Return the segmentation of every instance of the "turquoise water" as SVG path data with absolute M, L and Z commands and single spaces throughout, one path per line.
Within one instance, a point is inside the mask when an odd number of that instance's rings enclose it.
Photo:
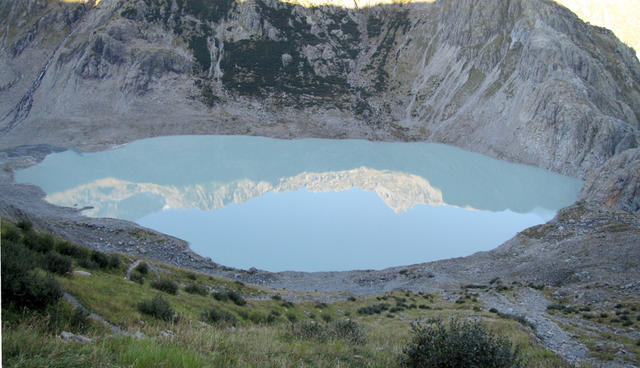
M 374 269 L 469 255 L 475 252 L 492 249 L 527 227 L 546 222 L 554 216 L 557 210 L 574 202 L 582 185 L 582 181 L 528 166 L 508 163 L 445 145 L 424 143 L 390 143 L 349 140 L 306 139 L 293 141 L 241 136 L 177 136 L 140 140 L 112 150 L 94 153 L 80 153 L 72 150 L 49 155 L 40 164 L 16 173 L 16 181 L 37 184 L 47 193 L 47 200 L 58 205 L 81 208 L 91 206 L 85 215 L 126 219 L 187 240 L 194 251 L 224 265 L 244 268 L 255 267 L 272 271 L 293 270 L 304 271 Z

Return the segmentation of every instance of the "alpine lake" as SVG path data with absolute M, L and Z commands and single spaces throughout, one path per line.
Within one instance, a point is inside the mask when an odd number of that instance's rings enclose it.
M 17 172 L 16 182 L 36 184 L 46 192 L 46 200 L 55 205 L 87 209 L 82 214 L 93 217 L 111 217 L 133 221 L 141 225 L 188 241 L 192 250 L 223 265 L 240 268 L 254 267 L 271 271 L 336 271 L 362 269 L 378 269 L 464 256 L 493 249 L 526 228 L 549 221 L 559 209 L 576 202 L 583 181 L 533 167 L 501 161 L 442 144 L 373 142 L 361 140 L 337 140 L 315 139 L 284 140 L 243 136 L 173 136 L 140 140 L 109 150 L 93 153 L 82 153 L 72 150 L 50 154 L 39 164 Z

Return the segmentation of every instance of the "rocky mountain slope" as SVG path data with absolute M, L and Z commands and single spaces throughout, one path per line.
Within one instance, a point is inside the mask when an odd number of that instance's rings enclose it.
M 45 0 L 0 1 L 0 18 L 4 26 L 0 51 L 0 97 L 1 127 L 0 148 L 40 143 L 91 150 L 143 137 L 171 134 L 255 134 L 279 137 L 349 137 L 386 140 L 421 140 L 443 142 L 504 159 L 531 164 L 581 178 L 617 153 L 637 146 L 640 111 L 640 64 L 632 49 L 619 42 L 610 31 L 585 24 L 565 8 L 547 0 L 477 1 L 466 0 L 385 4 L 347 8 L 330 5 L 310 7 L 271 0 L 226 1 L 182 0 L 103 0 L 96 5 Z

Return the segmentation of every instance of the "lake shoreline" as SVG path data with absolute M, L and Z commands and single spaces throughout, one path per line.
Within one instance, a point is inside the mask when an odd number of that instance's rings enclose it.
M 550 247 L 556 247 L 559 237 L 563 242 L 582 241 L 594 241 L 609 237 L 607 233 L 593 226 L 593 222 L 606 223 L 608 218 L 615 217 L 627 225 L 631 238 L 640 229 L 640 217 L 623 211 L 614 211 L 592 208 L 587 205 L 579 203 L 564 209 L 550 222 L 523 231 L 507 242 L 488 252 L 481 252 L 465 257 L 378 270 L 362 270 L 327 272 L 282 272 L 274 273 L 257 269 L 240 270 L 215 263 L 191 251 L 184 241 L 140 226 L 128 221 L 104 218 L 94 219 L 82 215 L 78 209 L 54 206 L 44 201 L 44 192 L 39 188 L 31 185 L 17 184 L 13 181 L 13 171 L 36 164 L 46 156 L 46 152 L 54 149 L 36 145 L 33 149 L 24 148 L 17 154 L 5 154 L 0 160 L 0 164 L 3 168 L 0 178 L 0 215 L 16 221 L 25 217 L 32 221 L 37 227 L 99 250 L 120 252 L 140 256 L 218 276 L 234 279 L 255 284 L 301 292 L 349 292 L 357 294 L 370 295 L 400 288 L 418 291 L 432 291 L 499 277 L 517 280 L 509 275 L 509 265 L 517 266 L 521 261 L 517 255 L 505 256 L 509 249 L 520 247 L 530 242 L 529 233 L 536 233 L 537 249 L 529 252 L 536 256 L 525 263 L 530 266 L 540 261 L 536 269 L 545 270 L 546 255 L 543 251 Z M 532 279 L 518 277 L 519 282 L 539 282 L 561 284 L 565 282 L 555 273 L 566 273 L 566 269 L 540 277 L 537 271 L 531 272 Z M 640 279 L 638 272 L 620 274 L 612 279 L 613 283 L 628 283 Z M 572 213 L 568 221 L 562 214 Z M 552 229 L 562 229 L 560 234 L 555 234 Z M 631 239 L 624 237 L 618 241 L 627 242 Z M 580 269 L 579 262 L 570 268 Z M 606 269 L 604 260 L 601 269 Z M 612 235 L 610 241 L 616 241 Z

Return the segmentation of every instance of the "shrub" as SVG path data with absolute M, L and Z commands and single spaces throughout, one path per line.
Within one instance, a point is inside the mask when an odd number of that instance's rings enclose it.
M 366 336 L 363 328 L 359 324 L 355 322 L 350 319 L 344 320 L 338 320 L 334 322 L 331 326 L 332 331 L 333 335 L 337 338 L 344 339 L 350 342 L 350 343 L 358 345 L 366 343 Z
M 277 320 L 280 315 L 280 312 L 276 310 L 271 310 L 266 320 L 267 323 L 273 323 Z
M 295 308 L 295 306 L 292 302 L 288 301 L 283 301 L 281 304 L 282 307 L 287 308 Z
M 192 294 L 207 295 L 208 291 L 207 290 L 203 285 L 197 284 L 191 283 L 193 284 L 189 284 L 183 289 L 187 292 Z
M 276 294 L 277 295 L 273 295 L 271 298 L 272 300 L 281 301 L 282 299 L 282 297 L 281 296 Z
M 48 234 L 39 234 L 31 230 L 26 232 L 25 232 L 23 241 L 26 246 L 31 249 L 38 252 L 43 253 L 47 253 L 52 250 L 53 250 L 55 242 L 52 236 Z
M 246 300 L 238 293 L 234 291 L 229 291 L 228 293 L 227 291 L 228 297 L 229 299 L 233 301 L 236 305 L 241 306 L 243 306 L 247 304 Z
M 83 260 L 89 258 L 89 250 L 86 248 L 72 243 L 67 241 L 62 241 L 56 244 L 56 249 L 59 253 L 63 255 L 70 256 L 78 260 Z
M 148 274 L 149 268 L 148 264 L 144 262 L 141 262 L 136 266 L 134 270 L 138 272 L 143 275 L 144 275 Z
M 78 260 L 78 265 L 87 269 L 95 269 L 99 268 L 99 265 L 91 259 L 89 258 L 86 258 Z
M 112 253 L 108 255 L 108 268 L 115 269 L 119 268 L 121 264 L 120 256 Z
M 176 294 L 178 289 L 178 285 L 174 282 L 170 280 L 166 279 L 160 279 L 151 283 L 151 287 L 167 293 L 170 294 L 174 295 Z
M 257 324 L 266 324 L 267 322 L 267 315 L 261 312 L 257 311 L 254 311 L 249 314 L 249 320 L 254 323 Z
M 192 280 L 196 280 L 196 275 L 193 273 L 190 272 L 186 274 L 186 277 Z
M 30 231 L 33 229 L 33 225 L 29 220 L 25 219 L 21 220 L 15 225 L 20 228 L 24 231 Z
M 505 337 L 497 337 L 490 333 L 479 322 L 465 321 L 460 321 L 456 319 L 451 319 L 448 327 L 440 320 L 432 320 L 427 325 L 417 324 L 412 324 L 413 336 L 412 340 L 403 350 L 405 367 L 431 367 L 435 368 L 444 367 L 522 367 L 522 358 L 518 348 L 513 349 L 511 344 Z
M 220 326 L 225 325 L 235 326 L 237 323 L 237 318 L 233 314 L 226 310 L 222 309 L 214 308 L 210 308 L 202 314 L 202 318 L 210 323 L 212 323 Z
M 247 320 L 249 317 L 249 313 L 245 310 L 238 310 L 237 313 L 243 320 Z
M 378 314 L 389 309 L 389 305 L 385 303 L 377 303 L 379 304 L 375 304 L 365 307 L 359 308 L 358 311 L 359 314 L 370 315 L 374 314 Z
M 172 320 L 173 316 L 173 311 L 169 303 L 159 295 L 156 295 L 153 299 L 141 301 L 138 305 L 138 310 L 142 313 L 147 314 L 159 319 L 163 320 L 168 321 Z
M 10 241 L 3 241 L 1 248 L 1 260 L 2 307 L 6 307 L 13 304 L 18 307 L 26 307 L 32 309 L 43 309 L 49 305 L 57 303 L 62 296 L 62 291 L 59 285 L 53 277 L 49 276 L 44 276 L 35 269 L 36 265 L 39 263 L 37 254 L 21 245 Z
M 93 251 L 92 250 L 91 255 L 90 259 L 100 268 L 105 269 L 109 267 L 110 263 L 109 259 L 105 253 L 98 251 Z
M 54 253 L 48 253 L 44 259 L 44 268 L 49 271 L 56 274 L 62 275 L 66 275 L 71 274 L 72 270 L 72 261 L 70 257 L 65 256 Z
M 82 333 L 87 331 L 90 325 L 89 317 L 89 313 L 84 310 L 79 308 L 75 308 L 69 322 L 71 328 L 76 332 Z
M 138 272 L 132 272 L 130 275 L 129 279 L 142 285 L 143 283 L 144 285 L 144 277 Z
M 297 321 L 298 319 L 296 315 L 292 313 L 288 313 L 286 317 L 287 317 L 288 320 L 292 323 L 298 322 Z
M 333 317 L 331 315 L 327 314 L 322 314 L 321 317 L 322 320 L 327 323 L 331 322 L 333 319 Z
M 221 291 L 223 292 L 215 292 L 214 291 L 213 296 L 216 300 L 224 302 L 228 300 L 229 299 L 228 295 L 226 291 Z
M 305 320 L 300 323 L 294 325 L 292 331 L 293 335 L 301 339 L 309 340 L 313 339 L 317 340 L 321 342 L 326 340 L 329 336 L 329 332 L 327 327 L 318 323 L 314 321 Z
M 21 238 L 21 233 L 16 227 L 8 225 L 2 230 L 2 234 L 1 236 L 2 240 L 7 241 L 19 242 Z

